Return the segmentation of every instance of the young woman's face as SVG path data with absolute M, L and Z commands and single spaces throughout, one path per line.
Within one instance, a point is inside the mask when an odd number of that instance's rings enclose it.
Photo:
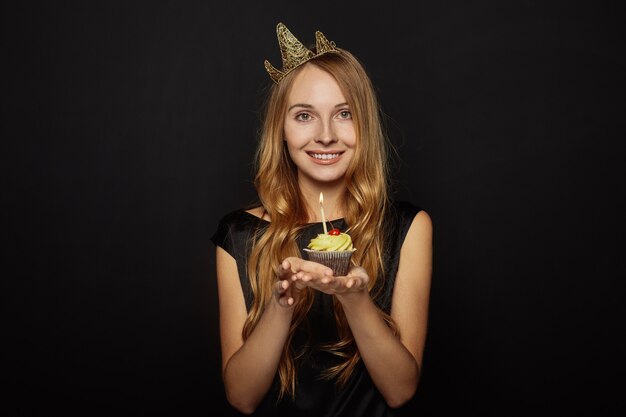
M 350 108 L 338 84 L 330 74 L 311 64 L 305 64 L 294 80 L 291 90 L 287 98 L 287 112 L 284 124 L 285 141 L 291 158 L 297 167 L 300 186 L 316 187 L 342 181 L 354 152 L 357 138 Z

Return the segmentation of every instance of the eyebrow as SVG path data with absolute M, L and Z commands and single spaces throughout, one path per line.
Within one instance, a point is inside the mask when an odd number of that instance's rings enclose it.
M 297 107 L 300 107 L 310 109 L 314 108 L 314 106 L 309 104 L 302 103 L 298 103 L 293 105 L 288 108 L 288 112 Z M 333 107 L 337 108 L 345 106 L 349 105 L 348 104 L 347 102 L 343 102 L 336 105 Z

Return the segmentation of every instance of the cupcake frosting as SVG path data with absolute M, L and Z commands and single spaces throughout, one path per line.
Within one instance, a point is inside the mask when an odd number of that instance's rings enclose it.
M 352 241 L 350 235 L 343 233 L 339 233 L 338 235 L 322 234 L 318 234 L 316 238 L 311 239 L 311 240 L 307 247 L 309 249 L 319 251 L 348 251 L 353 249 Z

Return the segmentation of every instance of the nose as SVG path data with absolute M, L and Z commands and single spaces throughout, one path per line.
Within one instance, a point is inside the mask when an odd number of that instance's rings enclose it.
M 327 145 L 337 142 L 337 139 L 331 123 L 327 121 L 321 124 L 320 132 L 318 134 L 315 140 L 315 142 L 320 144 Z

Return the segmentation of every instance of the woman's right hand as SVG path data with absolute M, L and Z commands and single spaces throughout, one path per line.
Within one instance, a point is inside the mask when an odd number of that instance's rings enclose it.
M 274 293 L 275 298 L 279 305 L 287 308 L 292 307 L 297 302 L 301 285 L 297 282 L 294 282 L 292 278 L 296 272 L 292 270 L 292 265 L 288 257 L 279 265 L 277 273 L 278 280 L 275 284 Z

